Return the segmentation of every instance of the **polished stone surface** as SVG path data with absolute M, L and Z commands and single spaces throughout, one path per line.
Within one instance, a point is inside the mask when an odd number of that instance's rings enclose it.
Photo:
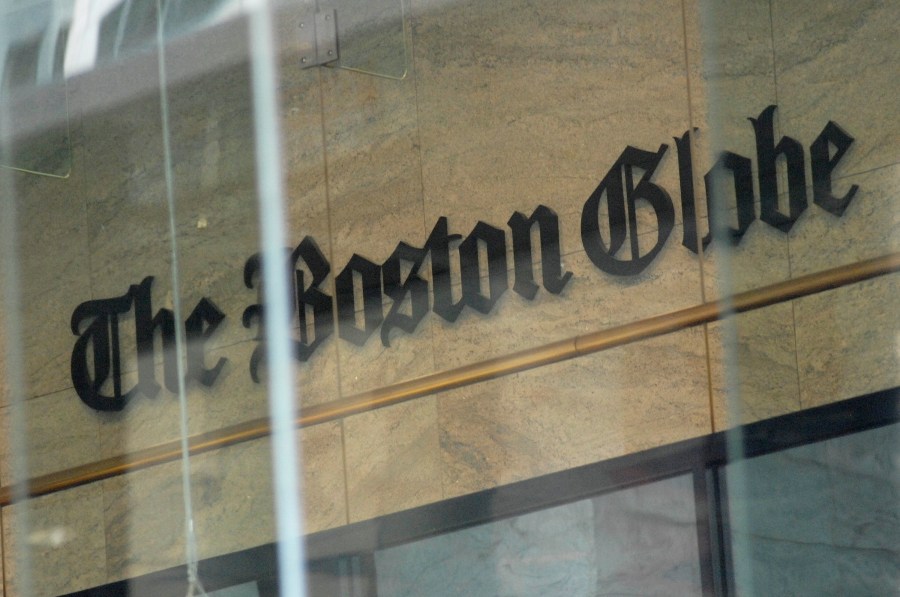
M 841 177 L 834 181 L 834 194 L 841 196 L 848 192 L 853 184 L 860 188 L 840 218 L 813 205 L 798 223 L 796 232 L 788 236 L 791 261 L 791 271 L 794 277 L 881 256 L 900 251 L 900 210 L 897 199 L 897 188 L 900 181 L 900 165 L 895 164 L 871 170 L 864 173 Z
M 617 491 L 593 499 L 597 570 L 597 583 L 595 595 L 645 595 L 662 597 L 668 595 L 702 595 L 693 483 L 690 474 Z
M 702 331 L 693 329 L 499 379 L 445 393 L 438 397 L 445 497 L 460 495 L 709 433 L 709 398 L 706 389 L 707 376 Z
M 429 397 L 346 418 L 343 422 L 348 509 L 349 522 L 353 522 L 437 501 L 445 497 L 442 493 L 437 398 Z
M 401 240 L 420 247 L 428 233 L 424 229 L 422 199 L 422 167 L 418 142 L 416 90 L 411 80 L 397 81 L 346 71 L 328 69 L 322 72 L 323 118 L 329 189 L 328 199 L 333 276 L 338 274 L 353 255 L 357 254 L 379 264 L 388 258 Z M 389 350 L 384 348 L 377 333 L 370 336 L 363 348 L 339 339 L 337 329 L 333 341 L 338 343 L 341 394 L 347 395 L 432 372 L 434 367 L 428 335 L 428 323 L 422 322 L 416 335 L 427 340 L 407 341 L 406 337 L 396 339 Z
M 695 193 L 698 200 L 698 214 L 706 213 L 706 206 L 703 176 L 713 164 L 720 151 L 727 150 L 755 159 L 755 144 L 752 126 L 746 119 L 757 116 L 767 105 L 779 103 L 773 74 L 772 31 L 769 0 L 753 0 L 737 3 L 723 3 L 707 0 L 689 0 L 684 3 L 687 38 L 687 60 L 689 77 L 692 123 L 699 129 L 694 136 Z
M 898 16 L 888 3 L 875 1 L 866 3 L 836 2 L 824 7 L 807 1 L 786 7 L 766 2 L 746 2 L 739 5 L 699 2 L 687 6 L 688 37 L 700 44 L 689 48 L 694 123 L 701 123 L 696 143 L 701 153 L 721 146 L 751 158 L 757 171 L 753 132 L 745 117 L 756 116 L 765 105 L 776 104 L 775 134 L 792 136 L 804 146 L 809 206 L 788 235 L 755 220 L 737 248 L 727 251 L 714 245 L 704 256 L 704 294 L 709 299 L 897 251 L 897 211 L 893 197 L 896 180 L 894 126 L 896 80 L 884 59 L 884 47 L 898 44 L 888 31 Z M 736 344 L 722 348 L 722 323 L 710 326 L 711 370 L 717 429 L 727 421 L 746 422 L 896 384 L 888 323 L 897 303 L 886 295 L 873 316 L 854 318 L 855 325 L 828 322 L 811 312 L 829 304 L 833 314 L 843 310 L 836 298 L 858 292 L 848 288 L 845 292 L 795 301 L 792 307 L 770 308 L 759 314 L 745 314 L 736 318 Z M 812 202 L 809 146 L 830 119 L 844 128 L 857 139 L 832 176 L 835 194 L 842 195 L 855 183 L 861 189 L 841 218 L 826 212 Z M 827 355 L 840 346 L 849 353 L 847 366 L 834 366 L 845 358 Z M 705 193 L 698 192 L 698 213 L 705 214 Z M 859 299 L 847 311 L 870 310 Z M 779 169 L 779 189 L 786 189 L 785 172 Z M 731 392 L 721 393 L 731 376 Z M 856 345 L 852 337 L 861 340 L 860 349 L 846 349 Z M 803 401 L 797 403 L 797 383 Z M 876 347 L 862 337 L 874 339 Z
M 684 40 L 679 1 L 635 2 L 619 5 L 574 0 L 550 5 L 508 0 L 494 3 L 425 1 L 413 2 L 414 61 L 421 135 L 426 222 L 444 214 L 458 221 L 458 227 L 468 231 L 477 219 L 502 222 L 516 209 L 526 210 L 541 202 L 564 214 L 569 201 L 584 202 L 627 144 L 654 150 L 688 128 L 687 96 L 684 84 Z M 675 167 L 658 177 L 670 183 Z
M 427 595 L 517 596 L 526 595 L 701 595 L 692 481 L 686 476 L 616 491 L 605 495 L 502 520 L 412 543 L 382 550 L 376 553 L 376 570 L 379 594 L 388 596 Z
M 243 263 L 258 250 L 252 117 L 248 72 L 240 67 L 224 76 L 206 77 L 187 86 L 177 86 L 169 90 L 169 136 L 172 166 L 173 206 L 169 206 L 165 177 L 165 150 L 160 100 L 155 94 L 139 97 L 113 111 L 85 119 L 87 178 L 86 195 L 91 251 L 91 281 L 94 298 L 118 296 L 147 276 L 154 276 L 154 309 L 173 308 L 173 268 L 177 268 L 182 285 L 179 294 L 185 319 L 200 298 L 209 297 L 226 315 L 226 321 L 210 342 L 214 346 L 252 337 L 252 332 L 240 326 L 240 312 L 257 297 L 242 285 Z M 175 221 L 175 238 L 170 233 L 170 208 Z M 177 250 L 177 263 L 173 264 L 172 251 Z M 128 223 L 141 222 L 138 228 Z
M 17 465 L 12 459 L 12 455 L 25 455 L 25 468 L 17 471 L 26 473 L 29 478 L 66 469 L 98 460 L 100 453 L 99 422 L 95 412 L 81 402 L 72 389 L 35 398 L 19 403 L 20 411 L 16 417 L 10 410 L 16 406 L 3 407 L 0 417 L 0 467 L 0 484 L 6 486 L 13 482 Z M 21 420 L 24 427 L 18 435 L 25 444 L 21 447 L 12 445 L 15 437 L 10 428 L 13 420 Z
M 900 317 L 900 278 L 894 274 L 795 301 L 798 373 L 800 382 L 801 405 L 806 408 L 900 385 L 900 354 L 897 349 L 896 323 Z
M 900 15 L 893 0 L 838 0 L 824 4 L 811 0 L 789 3 L 772 3 L 772 14 L 775 66 L 779 99 L 783 105 L 781 119 L 783 131 L 795 131 L 797 139 L 813 139 L 828 120 L 833 120 L 857 140 L 837 170 L 842 174 L 856 173 L 900 161 L 900 122 L 897 117 L 896 87 L 897 81 L 892 57 L 900 53 L 900 41 L 894 33 L 900 24 Z
M 7 315 L 7 309 L 0 309 L 0 339 L 4 344 L 4 348 L 0 350 L 0 372 L 4 372 L 0 377 L 0 407 L 8 405 L 11 397 L 10 381 L 7 374 L 8 370 L 7 359 L 8 361 L 7 348 L 8 347 L 7 340 L 8 336 L 6 319 Z
M 272 457 L 270 440 L 266 439 L 244 443 L 192 457 L 190 462 L 194 521 L 199 557 L 206 558 L 272 542 L 275 538 L 274 497 L 272 491 Z M 185 561 L 184 513 L 180 462 L 173 462 L 102 482 L 109 582 L 181 564 Z M 302 476 L 306 533 L 346 524 L 341 435 L 339 423 L 328 423 L 298 433 L 303 453 L 303 471 Z
M 749 228 L 736 247 L 717 242 L 710 245 L 703 257 L 704 290 L 707 300 L 713 300 L 786 280 L 791 278 L 791 256 L 789 239 L 783 233 L 757 220 Z M 701 225 L 706 230 L 705 221 Z M 802 226 L 802 220 L 797 226 Z
M 103 496 L 100 484 L 93 484 L 29 500 L 3 509 L 4 583 L 7 597 L 50 597 L 99 585 L 106 582 L 106 563 L 104 549 Z M 27 580 L 22 578 L 24 566 L 28 566 L 31 577 Z
M 94 414 L 100 422 L 101 454 L 111 456 L 148 447 L 177 439 L 180 435 L 180 408 L 178 396 L 163 387 L 154 398 L 138 395 L 121 411 Z M 226 364 L 218 381 L 219 387 L 233 388 L 234 392 L 218 392 L 216 387 L 205 388 L 197 384 L 189 384 L 186 396 L 188 433 L 194 434 L 212 430 L 243 421 L 266 416 L 267 408 L 264 388 L 253 383 L 244 368 L 237 365 L 241 361 L 236 359 Z M 240 347 L 230 347 L 229 358 L 249 355 L 252 346 L 246 344 Z M 215 350 L 208 361 L 211 365 L 221 352 Z
M 467 595 L 474 597 L 501 596 L 568 596 L 593 594 L 597 583 L 597 572 L 593 563 L 597 556 L 596 542 L 598 538 L 593 527 L 594 511 L 591 501 L 586 500 L 508 519 L 377 552 L 375 558 L 379 595 L 395 597 L 422 595 L 440 596 Z
M 169 567 L 186 560 L 184 541 L 184 509 L 180 463 L 174 462 L 100 482 L 103 500 L 103 518 L 105 541 L 105 559 L 109 580 L 117 580 Z
M 187 425 L 190 434 L 197 434 L 268 416 L 267 382 L 254 383 L 249 373 L 248 366 L 252 352 L 257 346 L 256 342 L 244 342 L 240 344 L 210 351 L 207 357 L 207 366 L 214 366 L 220 357 L 228 359 L 213 387 L 206 387 L 196 383 L 188 384 L 186 393 Z M 120 412 L 95 413 L 94 418 L 100 422 L 101 452 L 103 456 L 112 456 L 178 439 L 180 432 L 180 409 L 178 396 L 163 387 L 154 398 L 138 395 Z M 335 380 L 324 373 L 315 378 L 295 369 L 298 381 L 298 392 L 311 401 L 322 400 L 320 395 L 331 396 L 334 389 L 328 385 Z M 162 384 L 162 367 L 158 366 L 158 382 Z M 134 377 L 128 377 L 128 383 L 134 384 Z M 303 385 L 304 379 L 311 379 L 311 383 Z
M 727 496 L 736 581 L 739 591 L 756 594 L 833 595 L 889 595 L 895 592 L 900 576 L 900 553 L 896 540 L 900 518 L 897 499 L 900 475 L 896 461 L 897 424 L 757 458 L 729 467 Z
M 3 256 L 17 259 L 18 299 L 21 312 L 17 314 L 20 338 L 10 338 L 12 348 L 22 350 L 20 357 L 24 363 L 23 379 L 25 396 L 30 397 L 62 390 L 69 386 L 68 361 L 72 336 L 69 329 L 70 303 L 72 296 L 82 295 L 89 299 L 89 278 L 90 256 L 85 234 L 87 225 L 82 192 L 85 181 L 84 150 L 80 144 L 75 146 L 73 171 L 68 179 L 60 179 L 17 172 L 9 174 L 16 196 L 15 206 L 5 204 L 3 217 L 15 217 L 17 230 L 17 254 Z
M 861 550 L 884 550 L 892 552 L 895 562 L 895 570 L 900 570 L 900 550 L 896 541 L 900 531 L 900 468 L 897 461 L 896 448 L 900 443 L 900 425 L 895 424 L 853 436 L 828 442 L 826 449 L 835 505 L 835 518 L 832 529 L 836 542 Z
M 895 386 L 899 384 L 896 328 L 900 307 L 897 297 L 898 281 L 895 273 L 887 276 L 795 301 L 798 373 L 801 384 L 802 405 L 806 407 Z M 840 220 L 825 212 L 811 213 L 801 230 L 791 238 L 792 270 L 799 275 L 888 254 L 899 249 L 900 239 L 897 232 L 898 212 L 895 195 L 898 167 L 892 166 L 840 179 L 838 189 L 842 193 L 853 183 L 861 188 Z
M 355 252 L 379 263 L 390 255 L 399 240 L 409 234 L 408 241 L 417 245 L 423 240 L 422 175 L 417 136 L 416 90 L 412 80 L 397 81 L 339 70 L 326 69 L 321 73 L 324 108 L 323 115 L 328 179 L 333 267 L 341 269 Z
M 514 275 L 512 269 L 508 272 L 510 288 L 487 315 L 466 307 L 455 322 L 450 323 L 434 315 L 434 339 L 439 370 L 460 366 L 524 349 L 538 346 L 688 307 L 700 303 L 699 280 L 699 265 L 690 252 L 679 246 L 675 240 L 682 234 L 676 227 L 667 245 L 658 256 L 656 261 L 640 274 L 632 277 L 616 277 L 599 270 L 583 252 L 563 256 L 563 269 L 573 275 L 560 294 L 554 295 L 543 288 L 529 301 L 513 291 Z M 656 241 L 656 231 L 640 236 L 648 245 Z M 539 264 L 535 272 L 535 279 L 540 281 Z
M 283 136 L 282 147 L 284 161 L 286 217 L 290 245 L 295 246 L 307 236 L 315 238 L 325 255 L 331 260 L 332 255 L 325 169 L 325 152 L 322 140 L 323 132 L 321 79 L 324 74 L 315 69 L 297 70 L 294 61 L 294 54 L 286 50 L 282 55 L 280 75 L 281 112 L 281 124 L 288 133 Z M 295 33 L 292 29 L 282 34 L 289 39 Z M 286 28 L 290 26 L 289 20 L 280 25 Z
M 714 427 L 717 431 L 797 411 L 801 408 L 796 362 L 796 340 L 793 327 L 793 304 L 784 303 L 741 314 L 708 325 L 711 387 L 714 412 Z
M 305 509 L 304 529 L 307 534 L 343 525 L 349 522 L 344 465 L 344 443 L 340 421 L 304 428 L 298 434 L 301 442 L 302 458 L 302 498 Z

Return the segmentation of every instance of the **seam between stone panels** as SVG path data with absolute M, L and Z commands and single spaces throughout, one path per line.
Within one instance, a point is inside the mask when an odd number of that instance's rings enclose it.
M 899 252 L 733 295 L 726 300 L 700 304 L 689 308 L 578 336 L 480 362 L 406 381 L 309 408 L 295 421 L 298 427 L 312 426 L 427 396 L 594 353 L 702 325 L 722 318 L 725 305 L 732 305 L 733 312 L 740 313 L 758 309 L 900 272 Z M 181 455 L 173 441 L 129 454 L 124 454 L 28 480 L 26 488 L 21 485 L 0 487 L 0 506 L 9 504 L 16 493 L 25 489 L 30 496 L 45 495 L 171 461 Z M 270 435 L 268 419 L 257 419 L 196 435 L 191 438 L 191 453 L 196 454 Z

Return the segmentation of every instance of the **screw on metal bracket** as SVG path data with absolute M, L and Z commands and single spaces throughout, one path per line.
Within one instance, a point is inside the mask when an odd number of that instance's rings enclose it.
M 311 22 L 308 17 L 299 23 L 301 47 L 300 56 L 301 68 L 308 68 L 331 62 L 339 58 L 336 21 L 336 13 L 334 9 L 316 12 L 311 20 L 312 27 L 306 26 Z

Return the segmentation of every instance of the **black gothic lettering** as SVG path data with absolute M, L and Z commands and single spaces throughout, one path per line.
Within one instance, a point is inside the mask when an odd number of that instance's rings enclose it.
M 360 346 L 381 326 L 381 343 L 387 347 L 394 328 L 413 334 L 429 310 L 429 283 L 421 272 L 431 260 L 431 309 L 446 321 L 454 323 L 466 305 L 487 315 L 509 288 L 505 231 L 479 220 L 467 237 L 450 233 L 447 217 L 439 217 L 422 248 L 401 241 L 381 266 L 355 253 L 335 279 L 332 295 L 325 286 L 332 267 L 312 237 L 307 236 L 292 252 L 286 249 L 283 264 L 294 310 L 292 322 L 297 327 L 292 343 L 294 359 L 305 363 L 336 330 L 341 338 Z M 159 336 L 164 354 L 164 385 L 173 392 L 178 389 L 175 315 L 168 308 L 152 312 L 150 276 L 119 297 L 84 302 L 74 310 L 70 325 L 77 338 L 71 357 L 71 378 L 81 400 L 96 410 L 120 411 L 136 395 L 156 396 L 159 391 L 154 358 Z M 674 226 L 675 208 L 667 191 L 652 181 L 669 147 L 663 144 L 654 152 L 627 146 L 585 202 L 581 215 L 581 237 L 585 252 L 598 269 L 616 276 L 639 275 L 661 252 Z M 710 231 L 700 239 L 690 130 L 675 138 L 684 229 L 682 244 L 696 255 L 716 239 L 737 245 L 756 218 L 751 159 L 725 150 L 704 177 Z M 804 148 L 788 135 L 774 143 L 774 104 L 752 119 L 759 165 L 760 219 L 787 233 L 807 208 Z M 516 293 L 532 301 L 540 289 L 535 281 L 534 262 L 540 261 L 543 288 L 559 295 L 573 276 L 562 265 L 558 214 L 544 205 L 538 205 L 529 217 L 516 210 L 507 221 L 511 234 Z M 840 198 L 832 192 L 832 174 L 855 140 L 831 120 L 810 146 L 814 203 L 840 217 L 860 189 L 855 184 Z M 205 347 L 226 316 L 208 299 L 202 298 L 185 321 L 187 379 L 209 386 L 221 375 L 226 359 L 220 358 L 212 368 L 205 367 Z M 250 358 L 250 377 L 259 382 L 259 366 L 265 358 L 265 305 L 261 255 L 249 257 L 242 271 L 246 288 L 257 289 L 258 302 L 242 311 L 243 327 L 257 326 L 257 345 Z M 137 383 L 127 391 L 122 389 L 122 351 L 119 320 L 134 309 L 135 347 L 138 362 Z M 657 224 L 656 243 L 642 254 L 638 225 L 638 200 L 652 208 Z M 788 214 L 779 210 L 777 173 L 783 161 L 788 183 Z M 601 201 L 606 200 L 608 228 L 600 223 Z M 532 239 L 536 226 L 540 257 L 534 256 Z M 392 302 L 385 316 L 383 301 L 385 294 Z M 363 306 L 362 322 L 357 320 L 357 304 Z M 458 264 L 459 280 L 453 278 Z
M 859 189 L 858 185 L 853 185 L 844 196 L 839 198 L 833 195 L 832 188 L 831 174 L 850 146 L 854 142 L 854 138 L 833 122 L 829 121 L 820 134 L 812 144 L 810 148 L 814 197 L 814 203 L 825 209 L 836 216 L 841 216 Z M 830 156 L 830 145 L 836 146 L 835 154 Z
M 468 236 L 464 239 L 459 248 L 463 302 L 481 313 L 488 313 L 508 288 L 506 257 L 505 233 L 499 229 L 479 221 Z M 486 250 L 488 266 L 488 294 L 484 295 L 481 290 L 481 269 L 479 263 L 479 253 L 482 243 Z
M 707 198 L 708 216 L 710 223 L 710 231 L 702 240 L 704 248 L 710 243 L 713 237 L 726 239 L 735 246 L 755 219 L 751 161 L 747 158 L 728 151 L 722 153 L 714 166 L 704 177 Z M 726 225 L 729 209 L 724 200 L 726 193 L 725 170 L 731 171 L 737 211 L 738 228 Z
M 513 214 L 507 222 L 512 232 L 513 257 L 515 266 L 515 282 L 512 290 L 529 300 L 533 299 L 539 288 L 534 282 L 532 258 L 531 235 L 532 227 L 537 223 L 540 236 L 542 279 L 544 288 L 554 294 L 559 294 L 572 276 L 571 272 L 562 273 L 561 261 L 558 217 L 554 211 L 543 205 L 539 205 L 528 218 L 518 211 Z
M 463 300 L 454 302 L 452 294 L 452 276 L 450 258 L 450 244 L 460 239 L 461 235 L 448 233 L 448 223 L 446 217 L 440 217 L 434 227 L 425 245 L 425 249 L 429 252 L 432 268 L 433 302 L 433 311 L 447 321 L 452 323 L 457 319 L 464 305 Z
M 121 362 L 118 321 L 119 317 L 130 310 L 132 299 L 131 291 L 119 297 L 88 301 L 81 304 L 74 310 L 71 319 L 71 330 L 78 337 L 71 356 L 71 375 L 74 387 L 81 400 L 90 407 L 99 411 L 121 411 L 136 392 L 135 388 L 123 393 L 121 385 Z M 113 392 L 111 396 L 101 394 L 101 388 L 109 377 L 112 369 Z M 93 376 L 90 371 L 88 349 L 89 345 L 92 349 L 91 359 L 93 367 Z M 81 323 L 86 320 L 90 320 L 85 329 L 81 331 Z
M 204 363 L 205 343 L 226 317 L 208 298 L 202 298 L 187 319 L 185 326 L 186 330 L 187 374 L 188 379 L 194 379 L 206 386 L 211 386 L 219 375 L 226 361 L 224 358 L 219 358 L 216 364 L 211 368 L 206 368 Z
M 160 309 L 156 316 L 152 316 L 151 289 L 153 277 L 147 277 L 138 285 L 132 286 L 130 292 L 133 299 L 135 312 L 136 346 L 138 358 L 138 388 L 145 396 L 154 397 L 158 394 L 160 388 L 156 381 L 154 340 L 156 329 L 161 332 L 164 360 L 164 378 L 167 389 L 172 392 L 178 392 L 177 369 L 177 355 L 175 340 L 174 315 L 169 309 Z
M 337 305 L 340 337 L 361 347 L 383 321 L 380 266 L 354 253 L 344 269 L 335 277 L 335 296 Z M 356 325 L 354 274 L 359 274 L 362 284 L 364 321 L 362 329 Z
M 321 290 L 321 286 L 331 272 L 330 264 L 312 237 L 308 236 L 286 257 L 292 303 L 299 330 L 299 339 L 292 339 L 293 358 L 301 362 L 306 362 L 323 342 L 332 335 L 334 326 L 332 297 Z M 259 343 L 252 353 L 249 366 L 252 380 L 259 382 L 259 368 L 265 357 L 264 283 L 258 280 L 259 303 L 248 306 L 242 314 L 243 327 L 249 328 L 256 323 L 258 331 L 256 339 Z M 244 268 L 244 283 L 247 288 L 254 288 L 254 282 L 262 273 L 262 259 L 259 253 L 246 260 Z M 307 287 L 304 272 L 299 266 L 301 260 L 309 269 L 312 279 Z M 312 328 L 314 338 L 310 339 L 307 308 L 311 308 L 313 317 Z
M 413 332 L 429 309 L 428 282 L 419 276 L 419 271 L 428 253 L 424 248 L 417 248 L 401 241 L 392 254 L 382 265 L 382 274 L 385 294 L 392 299 L 393 303 L 382 325 L 381 332 L 382 343 L 385 347 L 389 346 L 389 337 L 391 329 L 398 327 L 407 333 Z M 408 263 L 410 268 L 405 280 L 402 279 L 402 263 Z M 409 296 L 410 314 L 400 313 L 407 298 Z
M 312 237 L 307 236 L 293 252 L 291 258 L 294 274 L 294 302 L 299 323 L 300 340 L 293 343 L 294 357 L 303 363 L 308 360 L 319 346 L 333 333 L 334 326 L 332 297 L 321 290 L 321 286 L 331 271 L 330 265 Z M 301 258 L 307 266 L 313 278 L 308 287 L 305 286 L 304 272 L 297 266 Z M 307 307 L 312 308 L 314 338 L 310 340 L 308 332 Z
M 650 181 L 668 147 L 664 144 L 654 153 L 628 146 L 586 202 L 582 210 L 581 229 L 583 245 L 588 256 L 599 269 L 614 275 L 635 275 L 643 271 L 662 249 L 674 225 L 674 208 L 670 197 L 664 189 Z M 636 217 L 636 202 L 639 198 L 647 201 L 655 211 L 658 224 L 657 242 L 651 250 L 644 255 L 640 255 Z M 598 214 L 601 198 L 606 195 L 609 217 L 610 243 L 608 247 L 604 242 L 600 230 Z M 627 234 L 630 239 L 631 259 L 620 259 L 615 256 L 624 243 Z M 635 186 L 633 172 L 635 168 L 642 170 L 643 174 Z M 626 185 L 623 191 L 623 175 Z
M 773 122 L 776 105 L 769 105 L 756 119 L 750 118 L 755 132 L 759 175 L 760 203 L 760 219 L 784 232 L 788 232 L 807 207 L 807 195 L 805 177 L 804 147 L 796 140 L 784 135 L 776 146 L 774 140 L 774 127 Z M 777 159 L 780 154 L 785 158 L 788 180 L 789 216 L 780 212 L 778 206 Z
M 163 347 L 166 388 L 176 392 L 178 388 L 174 315 L 169 309 L 161 309 L 156 315 L 152 315 L 151 292 L 153 277 L 147 277 L 139 284 L 131 286 L 126 294 L 115 298 L 90 301 L 80 304 L 72 314 L 71 329 L 78 337 L 70 359 L 73 384 L 80 398 L 90 407 L 102 411 L 121 411 L 130 399 L 139 394 L 151 397 L 157 396 L 160 388 L 155 376 L 155 335 L 159 330 Z M 196 306 L 186 322 L 187 354 L 187 380 L 195 379 L 209 386 L 215 379 L 225 362 L 222 358 L 212 370 L 203 368 L 203 345 L 225 317 L 209 300 L 204 298 Z M 138 365 L 138 380 L 135 386 L 126 392 L 122 392 L 122 351 L 119 329 L 119 317 L 131 311 L 133 306 L 135 323 L 135 349 Z M 113 394 L 109 396 L 101 394 L 101 388 L 108 380 L 112 382 Z M 89 369 L 88 350 L 90 344 L 92 349 L 93 376 Z M 91 323 L 81 332 L 82 322 L 89 319 Z
M 255 338 L 258 342 L 250 358 L 249 368 L 252 380 L 257 383 L 260 381 L 259 374 L 259 366 L 263 360 L 265 353 L 264 332 L 265 321 L 262 300 L 263 285 L 260 280 L 258 294 L 260 302 L 249 306 L 242 312 L 242 326 L 249 329 L 255 321 L 257 325 L 257 334 Z M 247 288 L 254 289 L 254 281 L 262 271 L 261 254 L 254 254 L 245 263 L 243 273 L 244 283 Z
M 682 245 L 694 253 L 698 253 L 700 249 L 697 230 L 698 224 L 696 213 L 695 197 L 693 177 L 693 170 L 692 149 L 690 139 L 690 131 L 686 131 L 681 137 L 674 138 L 678 157 L 681 200 L 682 207 L 683 235 Z

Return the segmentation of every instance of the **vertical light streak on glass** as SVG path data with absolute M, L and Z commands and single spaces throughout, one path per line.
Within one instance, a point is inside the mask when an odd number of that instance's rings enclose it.
M 723 364 L 726 393 L 726 444 L 727 464 L 724 468 L 725 491 L 720 494 L 727 503 L 728 523 L 731 554 L 751 554 L 750 538 L 752 530 L 747 498 L 749 489 L 744 448 L 745 439 L 742 427 L 743 410 L 740 394 L 738 346 L 739 341 L 737 315 L 734 310 L 732 295 L 735 288 L 732 273 L 734 248 L 726 242 L 720 242 L 716 249 L 719 253 L 719 294 L 722 307 L 720 326 L 723 347 Z M 731 579 L 736 583 L 730 590 L 753 596 L 752 563 L 748 557 L 735 557 L 730 560 L 733 567 Z M 721 229 L 725 227 L 726 214 L 722 213 L 715 217 Z M 726 238 L 727 233 L 723 230 L 718 233 L 720 238 Z M 720 207 L 713 205 L 713 210 L 722 211 Z
M 743 422 L 743 408 L 739 375 L 740 361 L 738 355 L 739 336 L 738 329 L 738 315 L 734 310 L 732 297 L 735 291 L 734 274 L 734 247 L 726 240 L 728 236 L 727 225 L 729 215 L 720 204 L 714 202 L 711 208 L 715 213 L 710 215 L 710 233 L 719 240 L 716 247 L 718 264 L 716 272 L 719 298 L 722 309 L 720 315 L 720 329 L 723 346 L 723 370 L 726 399 L 726 451 L 728 464 L 724 467 L 725 491 L 722 495 L 727 502 L 729 538 L 732 553 L 749 554 L 751 525 L 750 515 L 747 508 L 748 484 L 745 462 L 745 437 L 741 426 Z M 747 558 L 733 558 L 731 562 L 733 566 L 732 577 L 741 594 L 753 595 L 752 562 Z M 720 139 L 721 123 L 715 103 L 710 101 L 710 127 L 713 131 L 711 144 L 716 147 L 724 146 Z M 713 182 L 713 192 L 723 197 L 724 189 L 721 181 Z
M 279 577 L 282 594 L 290 597 L 306 595 L 302 534 L 301 487 L 298 472 L 299 453 L 295 425 L 296 416 L 293 368 L 289 332 L 291 319 L 288 301 L 290 296 L 284 266 L 285 233 L 283 227 L 284 201 L 281 166 L 282 154 L 278 114 L 276 57 L 271 8 L 268 0 L 250 0 L 246 4 L 248 10 L 249 39 L 254 105 L 254 124 L 262 258 L 263 289 L 266 302 L 264 313 L 267 370 L 269 378 L 269 402 L 278 549 Z
M 724 539 L 730 543 L 731 554 L 751 554 L 750 534 L 753 522 L 747 507 L 748 483 L 744 457 L 745 436 L 740 426 L 743 422 L 743 407 L 740 396 L 738 345 L 739 341 L 737 315 L 734 311 L 732 296 L 735 290 L 733 248 L 728 241 L 727 223 L 730 216 L 720 202 L 713 202 L 710 218 L 710 232 L 714 238 L 717 264 L 716 272 L 718 296 L 722 302 L 720 328 L 723 347 L 723 368 L 726 398 L 726 451 L 728 464 L 722 470 L 726 489 L 722 494 L 728 516 L 729 535 Z M 721 74 L 723 57 L 714 54 L 710 49 L 724 47 L 720 32 L 722 19 L 726 18 L 722 8 L 714 2 L 705 0 L 701 3 L 700 20 L 700 38 L 704 46 L 702 67 L 712 81 Z M 725 118 L 722 107 L 731 99 L 716 85 L 707 85 L 709 147 L 723 148 L 729 146 L 723 134 Z M 733 557 L 730 562 L 732 567 L 724 581 L 734 580 L 735 586 L 727 589 L 753 596 L 752 561 L 746 557 Z M 728 196 L 720 177 L 714 177 L 712 193 L 716 196 Z M 709 163 L 715 163 L 716 156 L 708 155 Z M 713 223 L 719 228 L 713 231 Z
M 32 595 L 31 552 L 28 537 L 30 526 L 30 513 L 27 484 L 23 482 L 29 477 L 28 456 L 26 439 L 25 396 L 25 382 L 23 374 L 25 370 L 24 345 L 20 317 L 22 307 L 21 296 L 21 275 L 19 271 L 15 187 L 11 171 L 0 167 L 0 252 L 0 272 L 3 280 L 2 303 L 6 309 L 5 326 L 5 345 L 0 345 L 0 350 L 6 350 L 6 371 L 1 373 L 7 376 L 10 403 L 9 430 L 8 442 L 13 484 L 12 500 L 16 507 L 14 532 L 17 548 L 14 553 L 3 556 L 16 562 L 15 587 L 21 595 Z M 0 162 L 9 163 L 6 158 L 11 157 L 10 146 L 14 140 L 3 138 L 3 131 L 10 131 L 9 122 L 10 116 L 7 102 L 0 102 Z M 9 516 L 11 510 L 4 513 Z
M 180 430 L 182 489 L 185 521 L 186 559 L 188 579 L 187 596 L 192 596 L 197 588 L 202 596 L 206 594 L 197 574 L 198 558 L 192 500 L 190 458 L 188 440 L 189 434 L 185 382 L 186 373 L 183 357 L 185 353 L 185 335 L 182 317 L 176 219 L 171 149 L 171 137 L 169 121 L 164 29 L 165 15 L 161 0 L 157 0 L 157 42 L 161 113 L 164 159 L 164 169 L 170 240 L 173 308 L 175 338 L 176 364 L 180 418 Z

